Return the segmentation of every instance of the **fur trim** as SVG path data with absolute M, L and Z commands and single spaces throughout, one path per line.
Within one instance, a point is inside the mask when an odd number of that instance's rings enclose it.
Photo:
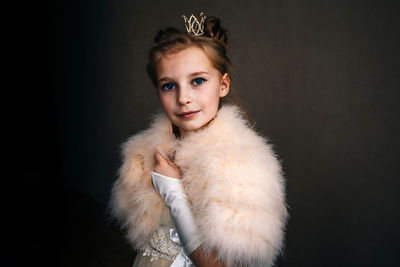
M 120 176 L 113 189 L 113 198 L 114 215 L 122 220 L 123 224 L 128 230 L 128 237 L 136 248 L 142 248 L 160 223 L 171 223 L 169 212 L 161 198 L 152 187 L 150 173 L 154 165 L 153 155 L 157 149 L 167 154 L 175 153 L 175 162 L 182 172 L 182 179 L 198 229 L 196 240 L 201 240 L 203 249 L 207 252 L 215 251 L 218 257 L 229 266 L 271 266 L 282 247 L 284 230 L 287 214 L 285 203 L 284 186 L 281 168 L 271 148 L 263 138 L 250 129 L 235 106 L 226 105 L 220 109 L 215 119 L 205 128 L 189 134 L 182 139 L 176 140 L 171 131 L 170 123 L 164 114 L 157 115 L 150 129 L 136 135 L 123 145 L 124 151 L 124 162 L 120 171 Z

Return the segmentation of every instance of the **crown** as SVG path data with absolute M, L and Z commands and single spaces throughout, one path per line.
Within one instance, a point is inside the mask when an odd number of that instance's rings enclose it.
M 201 35 L 204 34 L 204 23 L 206 18 L 203 12 L 201 12 L 198 19 L 192 13 L 191 15 L 189 18 L 189 19 L 184 15 L 181 16 L 184 18 L 186 29 L 188 33 L 192 33 L 197 36 L 197 35 Z

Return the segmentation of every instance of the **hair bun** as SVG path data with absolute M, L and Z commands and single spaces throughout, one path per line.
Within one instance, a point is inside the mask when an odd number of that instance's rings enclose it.
M 227 46 L 228 36 L 229 32 L 224 28 L 219 24 L 221 24 L 220 20 L 216 17 L 212 16 L 208 17 L 207 16 L 204 26 L 204 33 L 205 35 L 214 39 L 218 41 L 222 46 L 226 48 Z

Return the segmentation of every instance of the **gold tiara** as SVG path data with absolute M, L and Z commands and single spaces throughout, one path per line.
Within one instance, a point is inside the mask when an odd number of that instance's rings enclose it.
M 197 35 L 195 36 L 204 34 L 204 23 L 206 18 L 203 12 L 201 12 L 198 19 L 192 13 L 191 15 L 189 18 L 189 20 L 185 15 L 181 15 L 184 19 L 187 32 L 195 35 Z

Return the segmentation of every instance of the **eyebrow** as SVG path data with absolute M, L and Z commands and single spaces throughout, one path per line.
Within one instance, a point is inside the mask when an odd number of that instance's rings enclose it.
M 199 71 L 201 72 L 196 72 L 189 74 L 190 77 L 194 77 L 202 74 L 206 74 L 209 75 L 209 72 L 205 71 Z M 165 80 L 173 80 L 172 78 L 165 76 L 167 77 L 163 77 L 158 80 L 158 84 L 159 83 Z
M 193 76 L 191 77 L 196 76 L 203 74 L 205 74 L 209 75 L 209 72 L 203 71 L 199 71 L 201 72 L 195 72 L 190 74 L 190 76 Z

